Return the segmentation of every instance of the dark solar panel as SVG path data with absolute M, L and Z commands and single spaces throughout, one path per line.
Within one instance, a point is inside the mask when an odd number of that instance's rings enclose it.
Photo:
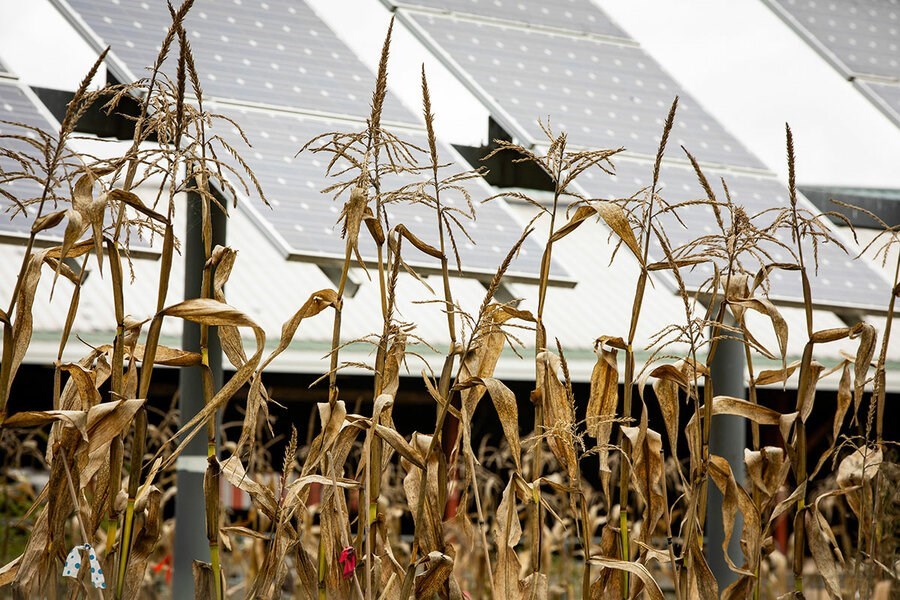
M 812 295 L 815 302 L 822 306 L 884 310 L 890 289 L 885 279 L 866 262 L 854 260 L 853 255 L 847 255 L 834 244 L 821 244 L 818 253 L 821 272 L 817 277 L 810 269 Z M 705 173 L 721 202 L 726 198 L 719 179 L 723 175 L 734 203 L 743 206 L 750 216 L 766 211 L 772 211 L 753 220 L 758 227 L 770 224 L 775 215 L 774 210 L 789 207 L 789 195 L 785 186 L 774 177 L 732 173 L 717 173 L 710 171 Z M 653 166 L 648 162 L 621 159 L 616 162 L 616 176 L 612 177 L 601 172 L 587 173 L 579 181 L 591 197 L 608 199 L 628 197 L 650 184 Z M 684 225 L 670 219 L 666 224 L 666 231 L 674 247 L 702 236 L 719 233 L 712 207 L 699 205 L 681 209 L 679 213 Z M 661 196 L 670 204 L 706 197 L 692 168 L 669 164 L 662 169 L 659 187 Z M 797 302 L 802 300 L 801 280 L 796 273 L 776 270 L 771 275 L 771 297 L 776 300 Z M 696 287 L 712 274 L 711 266 L 706 266 L 683 274 L 689 286 Z M 796 261 L 786 249 L 764 244 L 773 262 L 792 262 Z M 779 237 L 788 247 L 793 247 L 788 230 L 783 230 Z M 802 206 L 814 212 L 819 211 L 801 197 Z M 760 265 L 752 261 L 744 267 L 754 272 Z M 812 249 L 804 249 L 804 257 L 812 262 Z M 658 249 L 656 260 L 664 259 Z
M 464 82 L 468 82 L 489 105 L 494 116 L 516 136 L 529 143 L 546 141 L 537 121 L 549 119 L 556 130 L 566 130 L 570 143 L 587 147 L 616 147 L 623 145 L 632 153 L 655 155 L 668 107 L 676 95 L 680 96 L 679 117 L 669 143 L 684 144 L 704 162 L 759 168 L 764 166 L 694 100 L 639 47 L 512 26 L 508 26 L 415 12 L 404 13 L 423 39 Z
M 330 156 L 312 154 L 308 151 L 294 157 L 304 143 L 320 133 L 344 130 L 349 124 L 289 114 L 220 106 L 215 109 L 239 122 L 253 146 L 242 154 L 260 181 L 272 208 L 265 207 L 259 199 L 248 198 L 252 212 L 278 241 L 287 255 L 302 258 L 343 258 L 345 245 L 338 220 L 345 197 L 336 200 L 319 192 L 337 180 L 327 178 L 325 172 Z M 493 193 L 483 180 L 477 179 L 466 183 L 476 205 L 476 221 L 465 225 L 475 244 L 457 232 L 456 239 L 465 272 L 492 275 L 523 230 L 499 203 L 477 204 Z M 434 212 L 421 205 L 404 204 L 388 204 L 388 219 L 392 224 L 403 223 L 420 238 L 437 247 L 437 234 Z M 529 239 L 510 269 L 510 274 L 534 278 L 539 274 L 541 248 Z M 440 263 L 407 245 L 403 255 L 412 264 L 436 267 Z M 245 148 L 235 127 L 221 123 L 215 128 L 226 127 L 218 132 L 238 148 Z M 377 253 L 368 233 L 363 232 L 360 249 L 364 259 L 374 259 Z M 444 205 L 465 208 L 465 201 L 461 194 L 448 191 L 442 196 Z M 461 164 L 462 160 L 448 146 L 440 145 L 439 152 L 445 161 Z M 388 178 L 384 183 L 385 189 L 392 189 L 413 181 L 412 176 Z M 427 142 L 422 132 L 412 131 L 403 137 L 418 145 L 427 148 Z M 442 170 L 441 177 L 458 172 L 457 165 Z
M 426 8 L 442 12 L 450 12 L 506 21 L 512 21 L 530 25 L 571 31 L 578 33 L 628 39 L 627 34 L 621 29 L 605 14 L 597 10 L 589 0 L 561 0 L 552 3 L 544 1 L 530 0 L 391 0 L 390 4 L 398 6 L 413 6 Z
M 205 95 L 267 105 L 273 105 L 361 117 L 367 117 L 375 77 L 315 14 L 305 3 L 288 0 L 269 0 L 265 2 L 233 0 L 198 0 L 188 14 L 185 24 Z M 154 61 L 171 20 L 165 1 L 141 2 L 130 0 L 66 0 L 74 13 L 103 44 L 110 44 L 112 53 L 129 72 L 118 75 L 129 80 L 144 76 Z M 396 102 L 388 101 L 383 118 L 388 121 L 416 123 L 415 117 Z M 166 72 L 174 73 L 175 58 L 170 56 Z

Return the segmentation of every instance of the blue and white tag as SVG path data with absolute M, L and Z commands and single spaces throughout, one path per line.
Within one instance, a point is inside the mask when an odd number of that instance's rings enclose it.
M 95 551 L 90 544 L 85 544 L 74 547 L 67 556 L 63 571 L 63 576 L 74 578 L 78 576 L 83 561 L 82 550 L 87 556 L 90 569 L 91 581 L 94 587 L 104 589 L 106 588 L 105 579 L 99 562 L 96 557 Z

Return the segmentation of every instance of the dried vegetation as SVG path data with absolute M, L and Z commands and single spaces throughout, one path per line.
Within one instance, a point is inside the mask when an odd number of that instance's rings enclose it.
M 237 253 L 212 243 L 211 212 L 223 209 L 212 190 L 262 193 L 251 171 L 211 125 L 225 118 L 207 111 L 184 28 L 187 1 L 177 13 L 150 76 L 136 83 L 88 91 L 103 55 L 77 92 L 58 134 L 26 137 L 32 153 L 4 152 L 18 167 L 0 174 L 2 181 L 29 179 L 41 187 L 37 197 L 6 199 L 36 216 L 15 287 L 4 312 L 0 418 L 4 462 L 3 507 L 26 500 L 21 519 L 31 528 L 21 552 L 0 569 L 0 584 L 16 597 L 156 597 L 157 563 L 172 545 L 165 507 L 173 500 L 173 464 L 193 436 L 207 435 L 209 452 L 204 485 L 210 560 L 195 564 L 196 596 L 204 597 L 525 598 L 664 598 L 772 598 L 819 588 L 832 597 L 868 597 L 897 588 L 897 522 L 880 518 L 897 510 L 895 451 L 884 435 L 886 359 L 898 284 L 897 265 L 881 338 L 868 322 L 817 331 L 808 277 L 820 243 L 838 243 L 824 223 L 797 203 L 790 129 L 787 133 L 790 207 L 752 216 L 731 200 L 724 180 L 719 193 L 686 149 L 706 196 L 680 205 L 666 202 L 657 184 L 669 133 L 677 117 L 677 98 L 667 116 L 650 187 L 617 201 L 584 198 L 573 184 L 588 168 L 614 173 L 617 150 L 575 151 L 547 125 L 545 154 L 502 141 L 496 151 L 541 167 L 553 182 L 552 203 L 535 203 L 536 219 L 549 221 L 534 314 L 493 298 L 509 265 L 533 227 L 529 225 L 497 271 L 477 312 L 468 315 L 453 299 L 456 247 L 479 197 L 462 210 L 441 201 L 478 172 L 441 177 L 427 80 L 421 75 L 428 148 L 413 146 L 382 126 L 391 32 L 385 42 L 369 118 L 358 132 L 322 134 L 301 150 L 327 156 L 332 195 L 339 200 L 346 251 L 338 288 L 315 291 L 285 323 L 274 349 L 266 349 L 266 332 L 226 299 L 225 288 Z M 630 323 L 620 331 L 594 332 L 596 359 L 588 394 L 575 394 L 563 348 L 544 324 L 553 249 L 578 227 L 603 229 L 637 267 Z M 392 422 L 405 362 L 415 355 L 416 328 L 397 316 L 397 279 L 415 271 L 403 258 L 421 252 L 439 262 L 441 286 L 431 300 L 446 320 L 448 344 L 441 370 L 420 375 L 437 408 L 435 426 L 404 437 Z M 272 456 L 268 439 L 288 426 L 269 418 L 265 368 L 292 343 L 305 319 L 332 319 L 333 338 L 314 438 L 303 447 L 292 429 L 283 456 Z M 365 235 L 375 242 L 381 321 L 364 341 L 373 345 L 371 414 L 352 414 L 340 391 L 343 301 L 350 267 L 363 263 L 357 246 Z M 54 371 L 53 410 L 7 414 L 10 389 L 31 340 L 36 287 L 41 277 L 64 277 L 75 285 Z M 126 94 L 142 99 L 132 147 L 117 159 L 92 160 L 67 154 L 67 141 L 86 106 L 103 101 L 111 112 Z M 62 362 L 78 307 L 83 268 L 92 259 L 112 282 L 116 330 L 114 344 L 94 348 L 77 363 Z M 175 252 L 176 196 L 193 191 L 202 200 L 205 257 L 200 298 L 173 303 L 166 295 Z M 131 241 L 137 236 L 161 239 L 156 313 L 142 322 L 128 316 L 122 292 Z M 148 393 L 158 364 L 202 370 L 205 406 L 199 413 L 148 419 Z M 646 364 L 636 364 L 635 341 L 647 286 L 660 271 L 672 276 L 683 300 L 684 318 L 655 335 Z M 744 557 L 731 565 L 737 581 L 720 590 L 707 563 L 704 533 L 711 485 L 722 493 L 726 539 L 739 534 Z M 745 454 L 746 484 L 737 482 L 728 461 L 709 452 L 713 415 L 736 415 L 750 421 L 753 439 Z M 817 382 L 840 371 L 837 408 L 827 450 L 814 465 L 807 463 L 807 422 L 815 409 Z M 713 357 L 725 339 L 742 340 L 749 372 L 749 400 L 714 394 Z M 766 293 L 774 269 L 801 280 L 806 310 L 806 331 L 792 332 Z M 533 347 L 534 387 L 528 399 L 494 376 L 501 351 Z M 387 208 L 391 203 L 421 203 L 433 209 L 438 243 L 428 244 L 404 223 L 389 223 Z M 107 588 L 95 590 L 85 569 L 73 580 L 60 577 L 68 548 L 88 542 L 95 549 L 106 576 Z M 719 228 L 682 245 L 672 245 L 665 228 L 679 227 L 679 213 L 709 207 Z M 189 352 L 159 344 L 164 318 L 200 323 L 201 352 Z M 502 426 L 503 442 L 493 449 L 472 438 L 473 416 L 480 402 L 491 402 Z M 798 375 L 795 410 L 784 414 L 757 402 L 757 387 L 783 382 Z M 215 418 L 242 388 L 246 393 L 243 421 L 217 446 Z M 209 334 L 214 325 L 234 374 L 217 390 L 209 366 Z M 818 347 L 847 338 L 859 341 L 857 354 L 827 368 L 816 361 Z M 218 494 L 222 479 L 250 495 L 252 507 L 246 516 L 226 511 Z M 37 493 L 13 473 L 26 459 L 46 465 L 50 482 Z M 746 323 L 750 311 L 769 320 L 779 347 L 766 348 Z M 716 268 L 699 290 L 686 286 L 684 274 L 710 261 Z M 64 240 L 59 246 L 38 250 L 34 237 L 64 223 Z M 156 201 L 147 206 L 133 190 L 150 177 L 162 177 Z M 773 528 L 789 518 L 793 544 L 782 554 L 773 541 Z M 809 339 L 800 361 L 787 364 L 788 335 Z M 535 430 L 521 434 L 518 415 L 524 405 L 534 412 Z M 650 429 L 648 403 L 658 404 L 665 431 Z M 762 427 L 779 431 L 781 444 L 760 446 Z M 896 230 L 884 225 L 884 250 L 898 242 Z M 788 263 L 770 259 L 776 245 L 793 257 Z M 781 366 L 767 371 L 753 368 L 762 359 Z M 740 533 L 730 530 L 737 514 L 745 523 Z M 174 78 L 163 76 L 162 64 L 174 64 Z M 850 509 L 836 532 L 834 514 Z M 388 189 L 398 173 L 405 184 Z

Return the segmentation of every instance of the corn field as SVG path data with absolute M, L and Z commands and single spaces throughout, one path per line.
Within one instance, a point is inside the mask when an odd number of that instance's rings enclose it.
M 426 75 L 422 70 L 422 105 L 428 144 L 420 148 L 381 123 L 387 94 L 391 30 L 387 31 L 367 122 L 357 131 L 323 133 L 296 150 L 323 158 L 332 181 L 321 202 L 337 201 L 346 254 L 336 288 L 311 290 L 278 332 L 266 332 L 227 298 L 226 285 L 238 255 L 232 248 L 212 244 L 212 218 L 239 192 L 266 195 L 240 153 L 216 134 L 216 124 L 238 125 L 208 109 L 183 23 L 191 1 L 176 10 L 154 67 L 140 81 L 90 88 L 105 53 L 86 76 L 55 136 L 34 130 L 29 153 L 1 149 L 18 167 L 0 174 L 0 183 L 26 178 L 40 185 L 40 196 L 24 198 L 4 192 L 4 202 L 37 215 L 4 311 L 0 411 L 4 507 L 20 501 L 28 533 L 20 553 L 0 568 L 0 594 L 18 598 L 152 598 L 162 594 L 155 566 L 172 548 L 174 464 L 195 436 L 208 440 L 204 492 L 209 559 L 193 563 L 196 598 L 513 598 L 887 598 L 898 592 L 900 476 L 895 441 L 885 438 L 886 363 L 900 270 L 897 262 L 881 331 L 863 320 L 837 329 L 816 329 L 809 279 L 821 243 L 841 244 L 821 218 L 798 203 L 791 131 L 786 129 L 790 206 L 750 215 L 730 198 L 726 181 L 710 182 L 688 149 L 668 148 L 668 135 L 679 119 L 676 97 L 666 118 L 649 187 L 617 201 L 582 197 L 574 182 L 588 170 L 613 174 L 620 149 L 571 150 L 564 135 L 545 123 L 546 153 L 498 139 L 493 155 L 539 167 L 552 180 L 552 203 L 517 192 L 502 194 L 533 205 L 535 217 L 499 265 L 477 310 L 466 312 L 454 299 L 459 243 L 482 201 L 464 190 L 480 170 L 443 175 Z M 637 261 L 630 318 L 618 331 L 587 332 L 597 357 L 586 393 L 575 393 L 563 347 L 545 324 L 554 251 L 577 228 L 593 228 L 616 245 L 616 259 Z M 298 434 L 307 424 L 285 423 L 271 416 L 266 369 L 302 334 L 305 320 L 333 322 L 332 344 L 316 384 L 328 397 L 317 405 L 308 444 Z M 11 389 L 32 339 L 40 278 L 52 278 L 56 294 L 71 294 L 53 373 L 52 410 L 9 412 Z M 397 313 L 399 277 L 418 276 L 408 257 L 424 255 L 439 265 L 439 286 L 422 282 L 422 297 L 447 330 L 441 370 L 418 367 L 416 326 Z M 92 160 L 66 150 L 80 116 L 98 102 L 111 115 L 128 96 L 141 104 L 130 149 L 117 157 Z M 73 337 L 85 267 L 93 262 L 111 285 L 115 341 L 93 348 L 76 363 L 61 360 Z M 176 198 L 188 192 L 201 198 L 205 260 L 199 299 L 168 298 L 172 266 L 180 251 Z M 202 372 L 204 408 L 195 414 L 154 413 L 147 396 L 162 366 Z M 131 317 L 123 292 L 134 242 L 149 239 L 160 247 L 155 315 Z M 364 340 L 350 340 L 341 332 L 348 273 L 360 266 L 378 286 L 381 317 Z M 509 266 L 528 237 L 544 247 L 533 312 L 495 298 Z M 648 349 L 634 346 L 648 287 L 663 274 L 676 282 L 684 314 L 655 335 Z M 726 545 L 738 535 L 743 559 L 729 563 L 736 580 L 721 589 L 707 562 L 706 525 L 712 489 L 721 493 Z M 745 418 L 752 435 L 744 456 L 746 481 L 709 448 L 715 414 Z M 746 360 L 748 399 L 715 394 L 713 360 L 725 340 L 740 340 Z M 819 380 L 839 373 L 837 406 L 825 453 L 809 457 L 806 423 L 815 410 Z M 657 184 L 666 153 L 690 160 L 705 198 L 669 204 Z M 398 431 L 392 415 L 405 411 L 401 390 L 419 370 L 437 418 L 409 436 Z M 767 293 L 775 271 L 802 283 L 806 330 L 792 331 Z M 712 209 L 718 229 L 677 246 L 667 235 L 686 211 Z M 432 211 L 438 242 L 426 243 L 414 224 L 389 222 L 387 207 L 405 203 L 424 205 Z M 504 351 L 534 366 L 527 399 L 494 375 Z M 200 326 L 200 352 L 164 346 L 160 333 L 165 320 L 187 320 Z M 370 396 L 356 414 L 340 390 L 343 369 L 367 368 Z M 757 387 L 785 383 L 796 377 L 795 407 L 784 413 L 757 402 Z M 495 447 L 473 437 L 473 417 L 479 405 L 492 407 L 503 433 Z M 29 495 L 10 472 L 26 459 L 44 464 L 50 481 Z M 210 336 L 217 336 L 234 373 L 218 387 L 210 369 Z M 850 339 L 858 350 L 836 364 L 821 364 L 816 353 L 825 345 Z M 227 511 L 220 493 L 224 481 L 250 495 L 247 514 Z M 342 362 L 341 351 L 350 343 L 371 345 L 371 364 Z M 778 348 L 765 347 L 747 323 L 750 312 L 763 316 Z M 887 257 L 899 234 L 882 221 L 883 232 L 866 248 Z M 683 279 L 700 264 L 714 264 L 713 274 L 697 291 Z M 240 395 L 242 423 L 217 433 L 222 416 Z M 61 245 L 42 247 L 36 238 L 53 227 L 65 228 Z M 152 177 L 162 181 L 152 204 L 133 190 Z M 358 245 L 367 237 L 375 245 L 377 267 L 365 267 Z M 788 336 L 807 340 L 800 361 L 787 362 Z M 782 552 L 773 541 L 775 525 L 787 521 L 790 545 Z M 73 574 L 63 575 L 71 548 L 86 550 Z M 777 432 L 780 444 L 762 446 L 760 430 Z M 664 415 L 659 432 L 651 428 L 648 406 Z M 462 191 L 468 203 L 450 206 L 442 198 Z M 275 282 L 260 281 L 260 294 L 278 293 Z M 791 258 L 773 261 L 774 246 Z M 847 515 L 836 532 L 834 513 Z

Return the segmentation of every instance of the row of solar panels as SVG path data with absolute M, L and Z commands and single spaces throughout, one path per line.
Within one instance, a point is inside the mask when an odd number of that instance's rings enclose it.
M 750 215 L 765 213 L 755 224 L 764 227 L 776 218 L 777 210 L 789 208 L 788 190 L 657 64 L 589 0 L 562 2 L 547 13 L 545 3 L 515 0 L 452 0 L 448 2 L 382 0 L 392 6 L 414 33 L 490 107 L 492 114 L 520 139 L 539 146 L 545 142 L 535 116 L 551 116 L 554 124 L 567 132 L 570 143 L 587 147 L 613 147 L 624 143 L 635 160 L 618 160 L 616 177 L 587 172 L 579 182 L 591 198 L 625 198 L 651 183 L 652 164 L 650 159 L 658 147 L 666 111 L 674 95 L 680 95 L 679 112 L 669 143 L 680 160 L 668 161 L 662 172 L 662 196 L 671 204 L 702 198 L 704 194 L 693 171 L 684 164 L 678 145 L 688 148 L 706 166 L 710 181 L 724 175 L 732 198 Z M 885 280 L 866 264 L 855 262 L 834 244 L 824 244 L 817 251 L 823 274 L 810 272 L 813 295 L 821 305 L 874 307 L 889 295 Z M 673 246 L 699 237 L 717 233 L 716 219 L 710 206 L 696 206 L 680 211 L 682 223 L 670 222 L 667 230 Z M 802 297 L 800 279 L 774 271 L 772 278 L 772 298 L 795 303 Z M 712 273 L 709 264 L 684 275 L 688 286 L 696 288 Z M 763 244 L 774 262 L 792 261 L 788 251 L 773 244 Z M 779 240 L 787 246 L 793 246 L 788 232 L 781 230 Z M 802 207 L 817 214 L 813 206 L 801 198 Z
M 710 169 L 710 176 L 725 175 L 736 202 L 748 205 L 748 213 L 787 205 L 787 192 L 761 164 L 598 8 L 588 0 L 566 0 L 554 6 L 532 0 L 424 0 L 393 6 L 402 20 L 488 107 L 493 117 L 526 145 L 539 146 L 543 141 L 536 119 L 550 117 L 554 127 L 567 130 L 571 143 L 583 147 L 629 146 L 629 158 L 618 161 L 615 178 L 597 172 L 581 182 L 590 197 L 628 197 L 649 183 L 650 157 L 656 150 L 666 109 L 676 93 L 681 97 L 679 117 L 669 145 L 684 144 Z M 328 185 L 323 163 L 312 154 L 294 155 L 307 139 L 327 130 L 357 127 L 368 114 L 373 76 L 305 3 L 285 0 L 198 0 L 185 22 L 207 98 L 220 101 L 215 109 L 242 124 L 253 146 L 244 153 L 275 208 L 271 211 L 257 198 L 242 199 L 257 221 L 289 257 L 319 260 L 343 257 L 344 247 L 335 225 L 340 207 L 318 192 Z M 97 47 L 112 45 L 108 66 L 121 81 L 141 76 L 155 58 L 170 19 L 164 4 L 115 0 L 54 0 L 65 16 Z M 868 265 L 853 263 L 831 245 L 819 250 L 832 280 L 817 276 L 812 283 L 815 296 L 824 307 L 877 307 L 888 284 Z M 479 206 L 478 219 L 470 229 L 476 245 L 458 236 L 463 264 L 471 274 L 491 273 L 521 232 L 501 202 Z M 671 202 L 703 197 L 695 177 L 681 159 L 672 161 L 663 169 L 664 196 Z M 434 215 L 418 207 L 395 205 L 390 216 L 408 224 L 425 239 L 434 239 Z M 685 228 L 673 227 L 669 232 L 676 244 L 715 226 L 711 211 L 703 207 L 685 213 Z M 416 117 L 397 103 L 388 103 L 384 119 L 400 124 L 414 142 L 424 142 Z M 539 271 L 540 247 L 529 241 L 513 268 L 516 276 L 533 279 Z M 795 303 L 801 298 L 797 277 L 774 282 L 774 296 Z M 477 201 L 491 194 L 489 187 L 479 180 L 470 187 Z M 241 148 L 238 132 L 226 126 L 222 136 Z M 464 161 L 447 145 L 440 150 L 459 167 Z M 24 90 L 17 84 L 0 88 L 11 97 Z M 695 285 L 707 275 L 700 270 L 689 277 Z M 29 107 L 3 100 L 17 112 Z M 446 197 L 447 203 L 463 203 L 463 198 Z

